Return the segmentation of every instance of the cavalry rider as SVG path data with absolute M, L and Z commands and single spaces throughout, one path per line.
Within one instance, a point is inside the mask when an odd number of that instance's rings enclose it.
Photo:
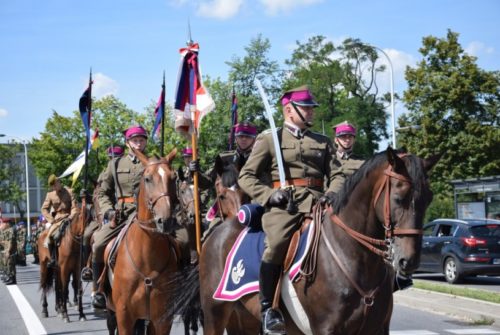
M 101 181 L 97 196 L 98 202 L 100 209 L 103 214 L 103 224 L 101 228 L 94 233 L 93 254 L 92 252 L 93 283 L 94 287 L 98 287 L 97 281 L 104 267 L 104 253 L 107 243 L 115 237 L 125 225 L 130 215 L 136 211 L 135 195 L 138 191 L 144 168 L 141 162 L 133 153 L 132 149 L 144 153 L 147 143 L 148 136 L 146 130 L 140 125 L 135 125 L 130 127 L 123 132 L 128 150 L 128 154 L 124 157 L 117 157 L 109 161 L 107 166 L 100 176 Z M 105 296 L 100 292 L 96 292 L 91 302 L 95 308 L 106 309 Z
M 47 221 L 43 215 L 40 215 L 37 220 L 35 228 L 31 236 L 31 240 L 30 241 L 33 254 L 34 258 L 32 264 L 39 264 L 39 260 L 38 239 L 40 235 L 45 229 L 45 225 Z
M 332 183 L 332 190 L 337 194 L 341 189 L 343 185 L 343 181 L 354 173 L 364 163 L 364 159 L 353 152 L 354 145 L 356 140 L 356 128 L 347 121 L 341 123 L 334 126 L 335 132 L 335 136 L 334 140 L 336 147 L 336 157 L 341 166 L 339 171 L 337 173 L 342 175 L 342 178 L 335 178 Z
M 103 215 L 102 211 L 97 212 L 94 206 L 95 215 L 95 219 L 91 221 L 85 229 L 83 237 L 83 259 L 85 264 L 88 260 L 91 249 L 90 241 L 93 234 L 100 226 L 103 221 Z M 121 146 L 110 146 L 107 150 L 107 155 L 109 160 L 123 156 L 124 150 Z M 85 266 L 82 270 L 82 279 L 86 281 L 91 281 L 93 276 L 91 269 Z M 93 201 L 96 201 L 98 190 L 100 186 L 104 172 L 103 170 L 99 176 L 97 180 L 93 195 Z M 93 288 L 94 293 L 97 289 L 95 285 Z
M 44 247 L 50 250 L 51 259 L 48 265 L 53 267 L 55 264 L 55 253 L 56 249 L 54 242 L 58 236 L 56 232 L 63 222 L 71 222 L 72 219 L 79 214 L 79 209 L 75 198 L 70 188 L 63 186 L 58 178 L 53 174 L 48 177 L 48 185 L 52 190 L 46 194 L 46 198 L 41 208 L 41 212 L 42 214 L 50 225 L 48 233 L 44 242 Z
M 294 187 L 294 192 L 280 188 L 279 174 L 272 134 L 272 130 L 264 132 L 257 137 L 252 153 L 240 172 L 239 179 L 240 187 L 252 198 L 266 208 L 262 221 L 262 226 L 266 235 L 264 252 L 260 269 L 259 283 L 263 333 L 286 334 L 283 316 L 278 309 L 271 308 L 278 281 L 282 273 L 282 266 L 292 234 L 298 230 L 305 215 L 311 212 L 313 205 L 318 201 L 328 202 L 332 194 L 331 183 L 338 168 L 335 161 L 334 148 L 329 138 L 310 130 L 314 114 L 314 107 L 318 106 L 307 86 L 301 86 L 284 93 L 280 100 L 283 107 L 284 124 L 282 129 L 277 130 L 282 154 L 287 186 Z M 296 210 L 286 210 L 290 199 L 295 204 Z M 264 183 L 261 175 L 269 175 L 271 183 Z M 325 183 L 328 188 L 325 196 L 322 195 Z

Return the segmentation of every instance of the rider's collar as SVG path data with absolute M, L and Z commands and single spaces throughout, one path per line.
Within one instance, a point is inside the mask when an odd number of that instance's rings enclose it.
M 302 130 L 300 128 L 293 124 L 289 122 L 285 121 L 284 123 L 285 129 L 287 129 L 294 137 L 298 138 L 302 138 L 306 134 L 308 130 L 307 128 Z
M 139 162 L 139 159 L 134 155 L 130 153 L 129 152 L 128 157 L 132 162 L 133 163 L 135 164 Z
M 346 151 L 337 150 L 336 154 L 338 159 L 348 160 L 352 153 L 352 150 Z

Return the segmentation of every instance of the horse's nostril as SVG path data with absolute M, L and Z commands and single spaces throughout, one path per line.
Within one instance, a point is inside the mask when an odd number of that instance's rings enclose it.
M 401 269 L 406 269 L 406 268 L 408 265 L 408 261 L 405 259 L 403 258 L 399 260 L 399 265 Z

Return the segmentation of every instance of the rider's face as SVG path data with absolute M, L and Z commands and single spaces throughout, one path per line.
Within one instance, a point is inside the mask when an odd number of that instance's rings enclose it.
M 127 141 L 127 146 L 130 148 L 132 148 L 141 152 L 144 152 L 147 142 L 147 140 L 145 137 L 141 136 L 135 136 Z
M 238 135 L 236 138 L 236 143 L 239 149 L 243 151 L 245 151 L 249 149 L 253 146 L 255 139 L 254 137 L 250 136 L 242 135 Z

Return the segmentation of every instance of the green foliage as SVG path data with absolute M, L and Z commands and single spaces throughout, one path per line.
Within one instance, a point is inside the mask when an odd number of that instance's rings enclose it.
M 24 152 L 23 144 L 2 144 L 0 147 L 0 201 L 9 202 L 15 206 L 21 217 L 24 217 L 25 210 L 19 205 L 26 200 L 26 194 L 21 186 L 25 178 L 23 173 L 24 169 L 18 164 L 13 164 L 16 158 L 16 154 L 20 152 Z
M 435 219 L 440 218 L 451 218 L 455 217 L 454 201 L 452 197 L 441 195 L 439 194 L 434 197 L 432 202 L 427 209 L 426 214 L 424 218 L 424 222 L 429 222 Z
M 499 92 L 500 82 L 500 75 L 498 71 L 490 72 L 480 69 L 476 63 L 476 58 L 465 53 L 458 41 L 458 34 L 449 30 L 445 39 L 432 36 L 425 37 L 420 51 L 423 57 L 416 68 L 407 68 L 405 75 L 408 82 L 408 88 L 404 93 L 404 101 L 410 112 L 399 119 L 399 126 L 420 125 L 419 130 L 401 134 L 399 142 L 415 154 L 425 157 L 435 153 L 445 153 L 439 163 L 434 167 L 431 177 L 434 193 L 443 197 L 452 197 L 452 187 L 449 180 L 496 175 L 500 175 L 500 137 L 499 118 L 500 96 Z
M 331 137 L 333 133 L 332 127 L 345 120 L 355 124 L 358 130 L 357 143 L 354 149 L 357 153 L 367 157 L 372 155 L 378 148 L 378 143 L 381 138 L 387 138 L 387 134 L 385 129 L 386 117 L 383 103 L 384 97 L 378 93 L 376 75 L 380 72 L 385 70 L 384 66 L 376 67 L 377 54 L 372 47 L 366 45 L 356 39 L 346 39 L 341 46 L 337 47 L 323 36 L 314 36 L 305 43 L 298 42 L 296 47 L 291 56 L 285 63 L 290 66 L 290 73 L 284 84 L 286 89 L 305 84 L 309 86 L 320 106 L 316 110 L 314 129 Z

